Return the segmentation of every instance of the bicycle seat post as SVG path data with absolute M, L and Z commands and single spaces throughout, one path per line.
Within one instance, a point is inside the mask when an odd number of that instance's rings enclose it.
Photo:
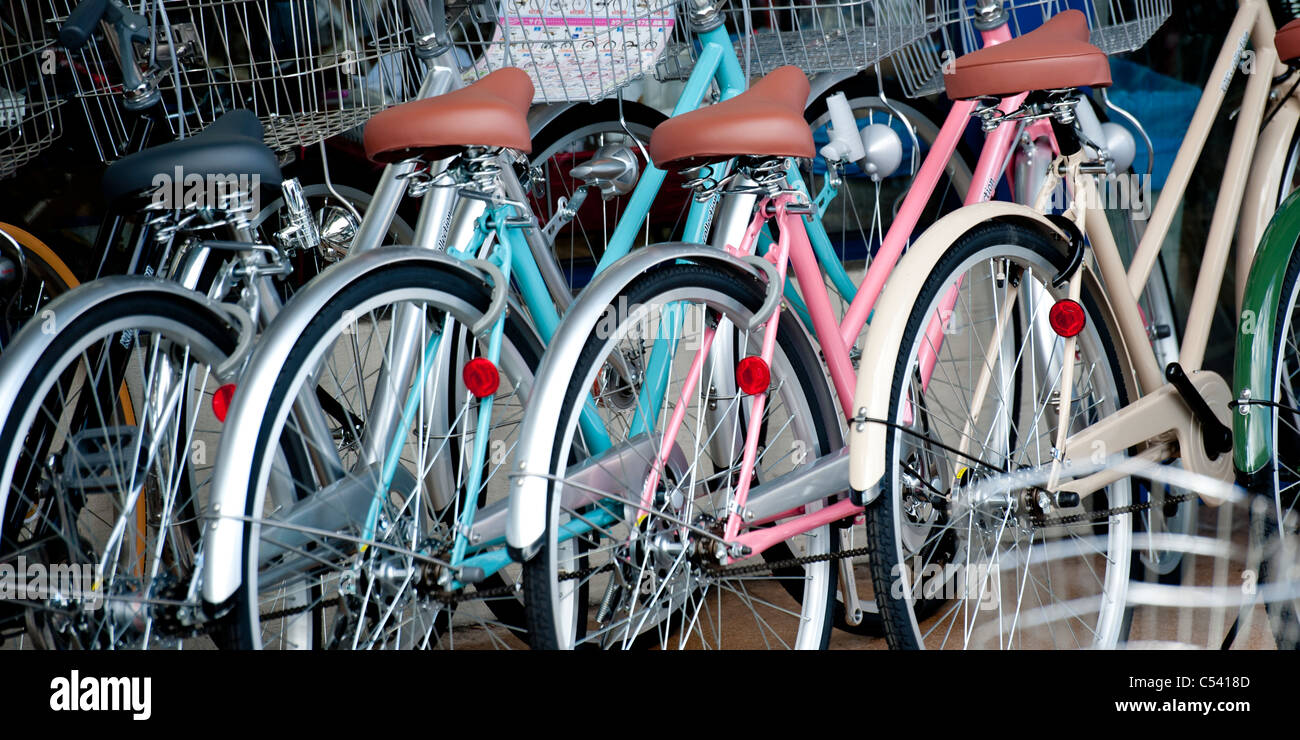
M 1008 15 L 1001 0 L 978 0 L 975 5 L 974 17 L 972 24 L 977 30 L 986 31 L 996 29 L 1007 23 Z

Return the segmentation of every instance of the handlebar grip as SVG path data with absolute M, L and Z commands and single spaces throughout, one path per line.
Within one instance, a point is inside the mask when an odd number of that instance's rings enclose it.
M 86 44 L 100 21 L 108 10 L 110 0 L 82 0 L 71 12 L 59 31 L 58 38 L 59 44 L 71 51 L 78 50 Z

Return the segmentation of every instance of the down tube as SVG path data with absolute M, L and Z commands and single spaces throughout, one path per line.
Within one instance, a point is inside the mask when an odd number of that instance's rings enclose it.
M 505 206 L 498 214 L 498 223 L 504 224 L 498 231 L 498 238 L 509 245 L 511 254 L 512 276 L 522 295 L 523 300 L 543 340 L 544 345 L 548 346 L 560 320 L 556 309 L 531 252 L 517 226 L 503 220 L 511 211 Z M 588 396 L 580 416 L 580 426 L 593 452 L 602 452 L 610 446 L 609 436 L 597 414 L 592 400 Z

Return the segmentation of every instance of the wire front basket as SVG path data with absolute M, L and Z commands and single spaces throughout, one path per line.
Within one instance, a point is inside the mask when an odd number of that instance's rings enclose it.
M 608 97 L 621 88 L 654 70 L 657 62 L 675 35 L 682 36 L 677 0 L 477 0 L 468 4 L 448 5 L 452 37 L 467 80 L 477 79 L 504 66 L 516 66 L 528 72 L 534 84 L 536 104 L 576 101 L 594 102 Z
M 1091 42 L 1107 54 L 1117 54 L 1130 52 L 1142 47 L 1168 18 L 1171 12 L 1171 0 L 1003 0 L 1003 6 L 1009 15 L 1013 35 L 1018 36 L 1033 30 L 1052 17 L 1067 10 L 1074 9 L 1084 13 L 1091 31 Z M 967 51 L 980 47 L 978 32 L 971 25 L 976 0 L 962 0 L 952 4 L 951 21 L 961 27 L 963 48 Z
M 926 37 L 939 27 L 943 15 L 914 0 L 750 0 L 741 0 L 728 9 L 731 27 L 741 35 L 737 48 L 754 75 L 763 75 L 780 66 L 794 65 L 811 74 L 826 72 L 857 72 L 880 62 Z
M 264 123 L 266 144 L 277 150 L 309 145 L 364 123 L 372 114 L 406 99 L 418 88 L 418 67 L 409 50 L 413 39 L 402 0 L 137 0 L 130 5 L 149 22 L 152 45 L 136 44 L 136 57 L 159 88 L 173 135 L 181 137 L 193 134 L 229 110 L 240 108 L 254 111 Z M 119 50 L 111 31 L 93 39 L 84 49 L 69 55 L 77 95 L 90 121 L 100 152 L 106 161 L 124 155 L 134 118 L 123 109 Z M 77 0 L 44 0 L 52 7 L 47 16 L 55 26 L 63 21 Z
M 940 61 L 938 47 L 930 38 L 948 19 L 947 0 L 854 0 L 835 2 L 828 0 L 785 0 L 777 5 L 770 0 L 736 0 L 726 9 L 727 27 L 735 40 L 735 49 L 750 77 L 758 77 L 786 64 L 797 66 L 809 74 L 853 74 L 883 62 L 897 65 L 901 55 L 915 61 L 905 69 L 938 70 Z M 686 78 L 692 66 L 694 48 L 688 42 L 675 45 L 660 62 L 656 75 L 661 80 Z M 929 72 L 919 71 L 922 81 L 929 80 Z
M 18 168 L 52 145 L 61 133 L 60 107 L 63 101 L 54 93 L 54 62 L 49 40 L 36 9 L 25 3 L 9 2 L 0 7 L 0 179 L 12 175 Z
M 1085 16 L 1091 31 L 1091 42 L 1107 54 L 1127 53 L 1142 48 L 1171 14 L 1171 0 L 1002 0 L 1001 5 L 1007 13 L 1012 35 L 1016 37 L 1030 32 L 1055 15 L 1070 9 L 1080 10 Z M 919 42 L 896 56 L 896 66 L 907 95 L 914 97 L 943 92 L 942 66 L 945 56 L 948 60 L 982 47 L 980 33 L 974 26 L 976 0 L 948 0 L 948 7 L 937 11 L 947 17 L 937 40 Z

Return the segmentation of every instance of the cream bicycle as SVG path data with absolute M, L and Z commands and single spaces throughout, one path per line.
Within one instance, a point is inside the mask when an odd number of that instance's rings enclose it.
M 872 325 L 862 356 L 850 429 L 852 488 L 866 500 L 881 499 L 867 509 L 871 577 L 890 643 L 897 648 L 1116 646 L 1127 635 L 1131 613 L 1132 555 L 1145 537 L 1140 512 L 1160 514 L 1196 493 L 1177 489 L 1140 496 L 1132 476 L 1135 464 L 1179 462 L 1188 472 L 1230 482 L 1233 474 L 1229 384 L 1202 366 L 1215 307 L 1235 232 L 1238 242 L 1236 295 L 1240 301 L 1257 239 L 1287 189 L 1287 154 L 1300 113 L 1293 92 L 1300 38 L 1278 32 L 1264 0 L 1241 0 L 1175 163 L 1131 264 L 1126 269 L 1097 193 L 1107 164 L 1077 132 L 1072 89 L 1031 94 L 1023 108 L 1006 114 L 987 107 L 977 112 L 987 124 L 1050 119 L 1062 152 L 1034 208 L 1000 202 L 965 207 L 934 224 L 903 259 L 876 307 L 876 315 L 897 318 Z M 1160 367 L 1136 299 L 1145 285 L 1233 76 L 1244 69 L 1248 77 L 1177 361 Z M 965 98 L 1003 95 L 1036 86 L 995 49 L 962 57 L 946 81 L 950 96 Z M 1065 218 L 1044 216 L 1049 189 L 1064 180 L 1072 196 Z M 1036 51 L 1040 69 L 1091 61 L 1064 58 L 1047 48 Z

